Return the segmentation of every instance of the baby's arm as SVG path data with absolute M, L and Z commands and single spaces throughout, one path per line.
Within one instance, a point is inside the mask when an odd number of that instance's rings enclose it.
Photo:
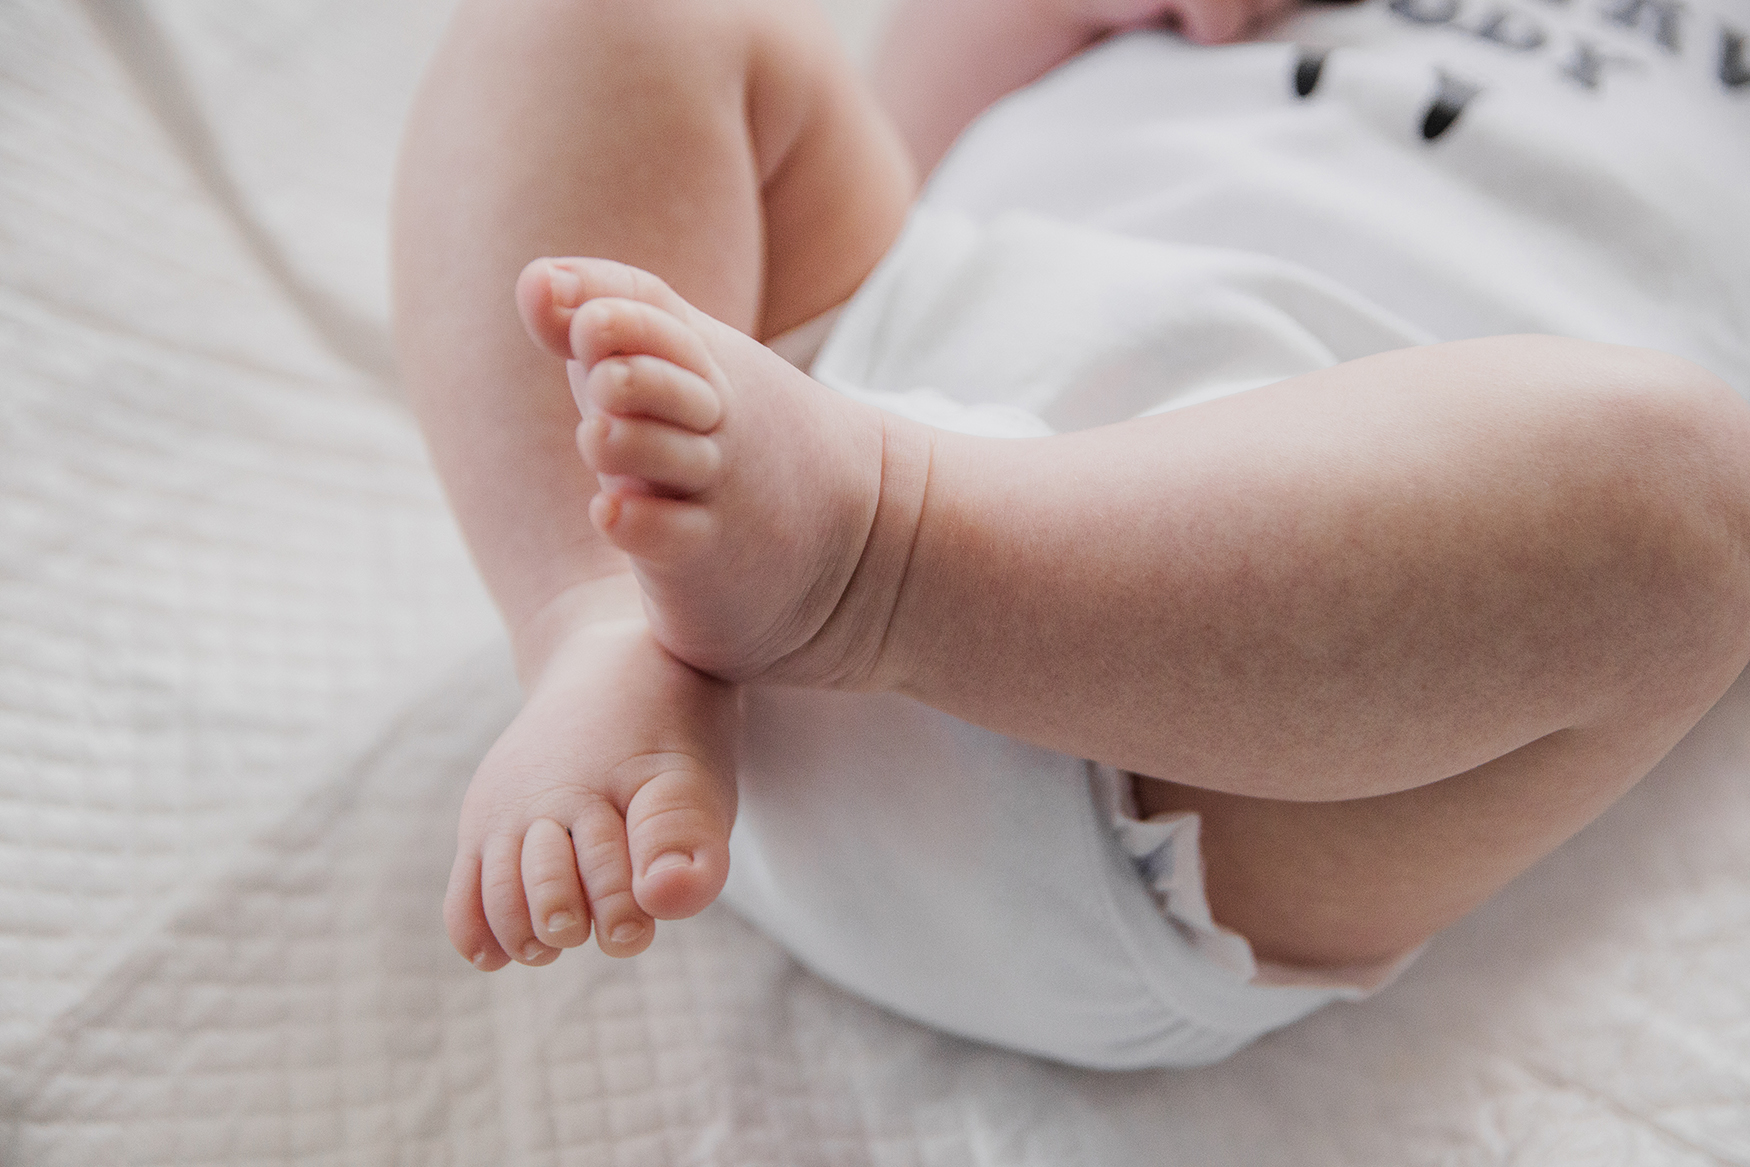
M 997 99 L 1028 84 L 1096 42 L 1115 33 L 1153 26 L 1172 27 L 1193 41 L 1210 45 L 1241 39 L 1292 7 L 1292 0 L 905 0 L 898 9 L 876 61 L 874 82 L 877 95 L 899 125 L 922 172 L 932 169 L 965 126 Z

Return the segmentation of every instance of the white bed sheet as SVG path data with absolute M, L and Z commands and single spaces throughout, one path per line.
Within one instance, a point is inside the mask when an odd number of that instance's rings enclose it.
M 635 962 L 572 953 L 552 968 L 479 975 L 448 950 L 437 915 L 462 785 L 517 701 L 498 631 L 440 497 L 387 360 L 384 211 L 395 132 L 445 6 L 400 0 L 245 3 L 234 0 L 13 0 L 0 9 L 0 1164 L 838 1164 L 1750 1164 L 1750 689 L 1743 682 L 1625 803 L 1433 946 L 1402 981 L 1365 1006 L 1337 1006 L 1206 1071 L 1107 1075 L 1061 1068 L 933 1034 L 824 985 L 724 909 L 672 927 Z M 834 13 L 854 36 L 867 36 L 871 10 L 847 0 Z

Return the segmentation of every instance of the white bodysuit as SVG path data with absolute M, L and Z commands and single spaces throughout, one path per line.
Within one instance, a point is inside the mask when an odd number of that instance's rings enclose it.
M 946 158 L 890 255 L 838 315 L 811 372 L 840 391 L 933 424 L 999 437 L 1058 433 L 1191 404 L 1390 348 L 1474 336 L 1536 331 L 1659 348 L 1698 361 L 1750 396 L 1750 2 L 1722 8 L 1679 0 L 1396 0 L 1297 16 L 1272 43 L 1198 49 L 1165 34 L 1135 33 L 1092 50 L 984 115 Z M 1116 1068 L 1205 1064 L 1334 1000 L 1361 998 L 1395 974 L 1396 968 L 1300 971 L 1258 966 L 1243 939 L 1214 925 L 1203 897 L 1194 815 L 1137 824 L 1123 774 L 978 729 L 899 697 L 768 689 L 749 692 L 728 901 L 821 974 L 893 1010 L 964 1036 L 1081 1065 Z

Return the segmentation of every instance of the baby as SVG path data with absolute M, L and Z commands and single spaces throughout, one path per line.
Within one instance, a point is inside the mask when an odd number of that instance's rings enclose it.
M 482 763 L 467 793 L 444 919 L 457 950 L 481 969 L 544 964 L 591 937 L 611 956 L 641 952 L 660 921 L 699 913 L 728 878 L 743 684 L 903 695 L 986 730 L 1124 773 L 1140 817 L 1196 813 L 1209 912 L 1271 966 L 1307 974 L 1393 966 L 1616 801 L 1699 719 L 1750 660 L 1750 410 L 1708 371 L 1658 352 L 1531 335 L 1385 351 L 1190 408 L 1045 438 L 986 438 L 932 427 L 827 389 L 764 345 L 846 302 L 896 243 L 925 168 L 988 103 L 1118 32 L 1164 25 L 1199 43 L 1237 40 L 1282 15 L 1270 0 L 919 0 L 902 9 L 868 89 L 806 0 L 527 0 L 461 5 L 408 128 L 397 202 L 397 332 L 407 383 L 464 532 L 509 628 L 528 702 Z

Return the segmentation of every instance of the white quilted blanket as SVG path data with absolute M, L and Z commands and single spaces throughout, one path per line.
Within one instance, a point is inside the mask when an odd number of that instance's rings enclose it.
M 1433 947 L 1401 983 L 1362 1007 L 1336 1007 L 1205 1072 L 1108 1075 L 1068 1070 L 934 1035 L 821 984 L 724 909 L 672 928 L 635 962 L 574 953 L 552 968 L 479 975 L 448 949 L 437 916 L 462 784 L 517 700 L 496 627 L 450 522 L 385 358 L 384 203 L 397 122 L 445 12 L 416 0 L 8 0 L 0 9 L 0 1161 L 9 1167 L 61 1164 L 1199 1164 L 1750 1164 L 1750 689 L 1741 684 L 1627 802 Z M 867 29 L 868 12 L 842 4 L 846 29 Z

